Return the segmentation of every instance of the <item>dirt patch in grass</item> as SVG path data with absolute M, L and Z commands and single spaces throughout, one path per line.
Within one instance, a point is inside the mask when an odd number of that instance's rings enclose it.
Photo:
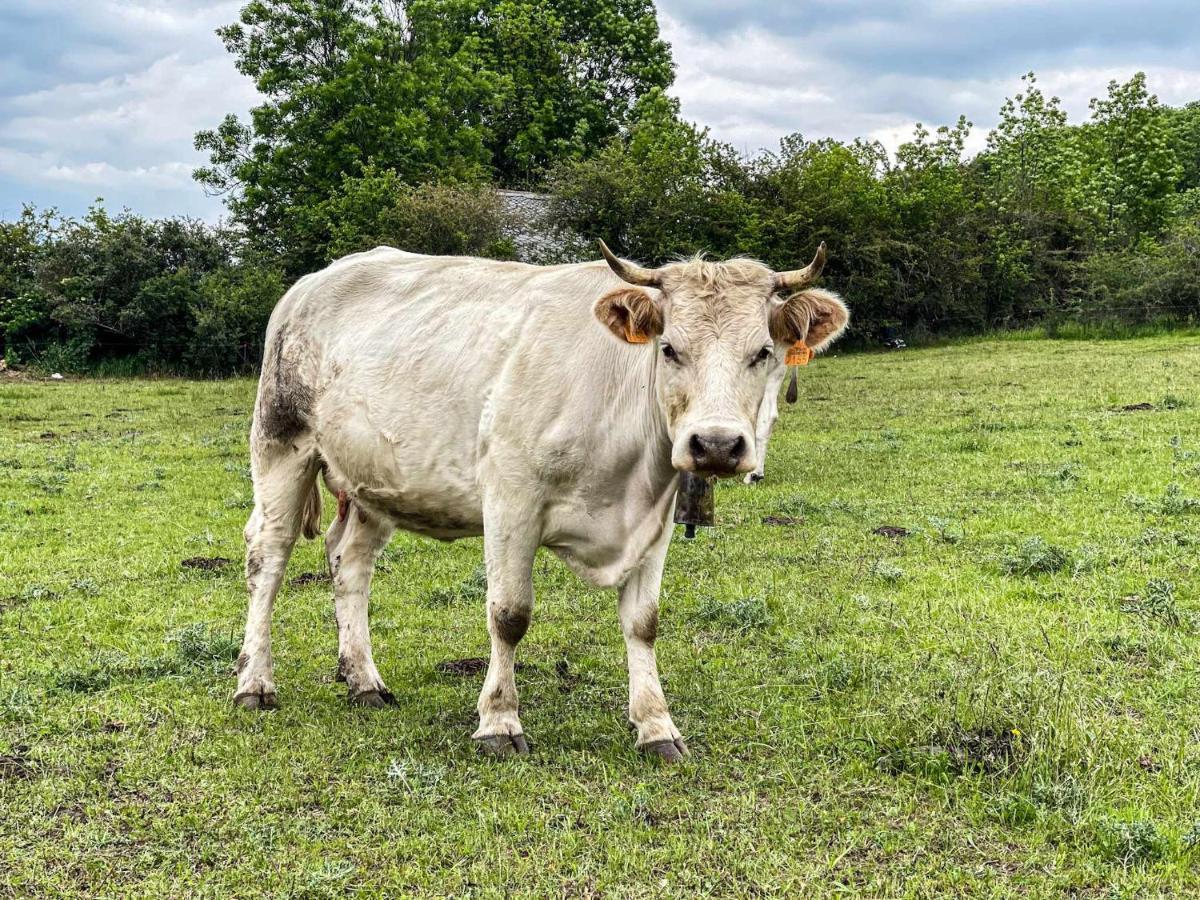
M 804 520 L 803 517 L 783 516 L 769 515 L 762 518 L 762 524 L 772 526 L 788 527 L 803 524 Z
M 474 658 L 465 658 L 440 662 L 436 666 L 437 671 L 442 674 L 463 677 L 468 677 L 480 674 L 488 668 L 488 660 L 481 657 Z M 514 667 L 516 671 L 523 671 L 527 669 L 526 663 L 516 662 Z
M 0 780 L 13 779 L 25 779 L 33 777 L 35 773 L 35 767 L 28 753 L 28 747 L 21 745 L 13 748 L 13 753 L 0 755 Z
M 482 672 L 487 668 L 488 660 L 481 658 L 464 658 L 456 660 L 446 661 L 437 664 L 436 670 L 443 674 L 463 677 L 476 675 Z
M 1119 407 L 1119 411 L 1124 412 L 1131 412 L 1152 411 L 1156 408 L 1152 403 L 1146 402 L 1141 402 L 1139 403 L 1129 404 Z
M 230 559 L 222 557 L 193 557 L 181 560 L 181 566 L 188 569 L 204 571 L 217 571 L 223 569 L 232 564 Z
M 581 680 L 580 676 L 570 672 L 568 661 L 565 659 L 561 659 L 555 663 L 555 673 L 559 681 L 559 689 L 561 693 L 567 694 L 573 692 L 579 684 Z
M 289 585 L 297 587 L 303 587 L 311 584 L 328 583 L 332 580 L 329 573 L 325 572 L 305 572 L 289 580 Z
M 872 534 L 885 537 L 892 539 L 899 539 L 909 536 L 910 533 L 905 527 L 884 524 L 872 530 Z

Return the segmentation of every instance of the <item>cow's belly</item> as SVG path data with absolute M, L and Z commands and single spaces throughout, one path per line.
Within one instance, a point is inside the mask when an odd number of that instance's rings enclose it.
M 329 399 L 333 411 L 323 419 L 316 439 L 331 490 L 345 492 L 364 509 L 404 529 L 444 541 L 483 534 L 482 504 L 476 472 L 474 432 L 432 411 L 414 411 L 401 431 L 374 423 L 361 405 L 337 407 L 335 397 Z

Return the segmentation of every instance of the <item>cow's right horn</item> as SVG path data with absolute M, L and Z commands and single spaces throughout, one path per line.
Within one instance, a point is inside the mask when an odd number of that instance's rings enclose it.
M 602 254 L 613 272 L 626 282 L 634 285 L 652 287 L 659 287 L 662 281 L 662 277 L 659 271 L 642 267 L 618 257 L 610 250 L 603 240 L 599 240 L 599 247 Z

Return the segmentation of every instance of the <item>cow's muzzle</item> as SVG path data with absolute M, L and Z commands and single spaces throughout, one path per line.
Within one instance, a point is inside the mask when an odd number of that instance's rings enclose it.
M 742 430 L 725 426 L 701 427 L 693 428 L 677 448 L 674 462 L 677 468 L 703 475 L 730 476 L 751 471 L 755 468 L 755 460 L 752 453 L 750 439 Z

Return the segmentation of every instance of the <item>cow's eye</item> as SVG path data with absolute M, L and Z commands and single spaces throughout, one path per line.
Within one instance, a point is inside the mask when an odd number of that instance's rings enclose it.
M 664 357 L 669 360 L 674 361 L 678 361 L 678 356 L 676 351 L 671 345 L 664 342 L 661 345 L 661 349 Z
M 772 356 L 772 348 L 764 346 L 755 356 L 752 361 L 751 366 L 756 366 L 764 362 Z

